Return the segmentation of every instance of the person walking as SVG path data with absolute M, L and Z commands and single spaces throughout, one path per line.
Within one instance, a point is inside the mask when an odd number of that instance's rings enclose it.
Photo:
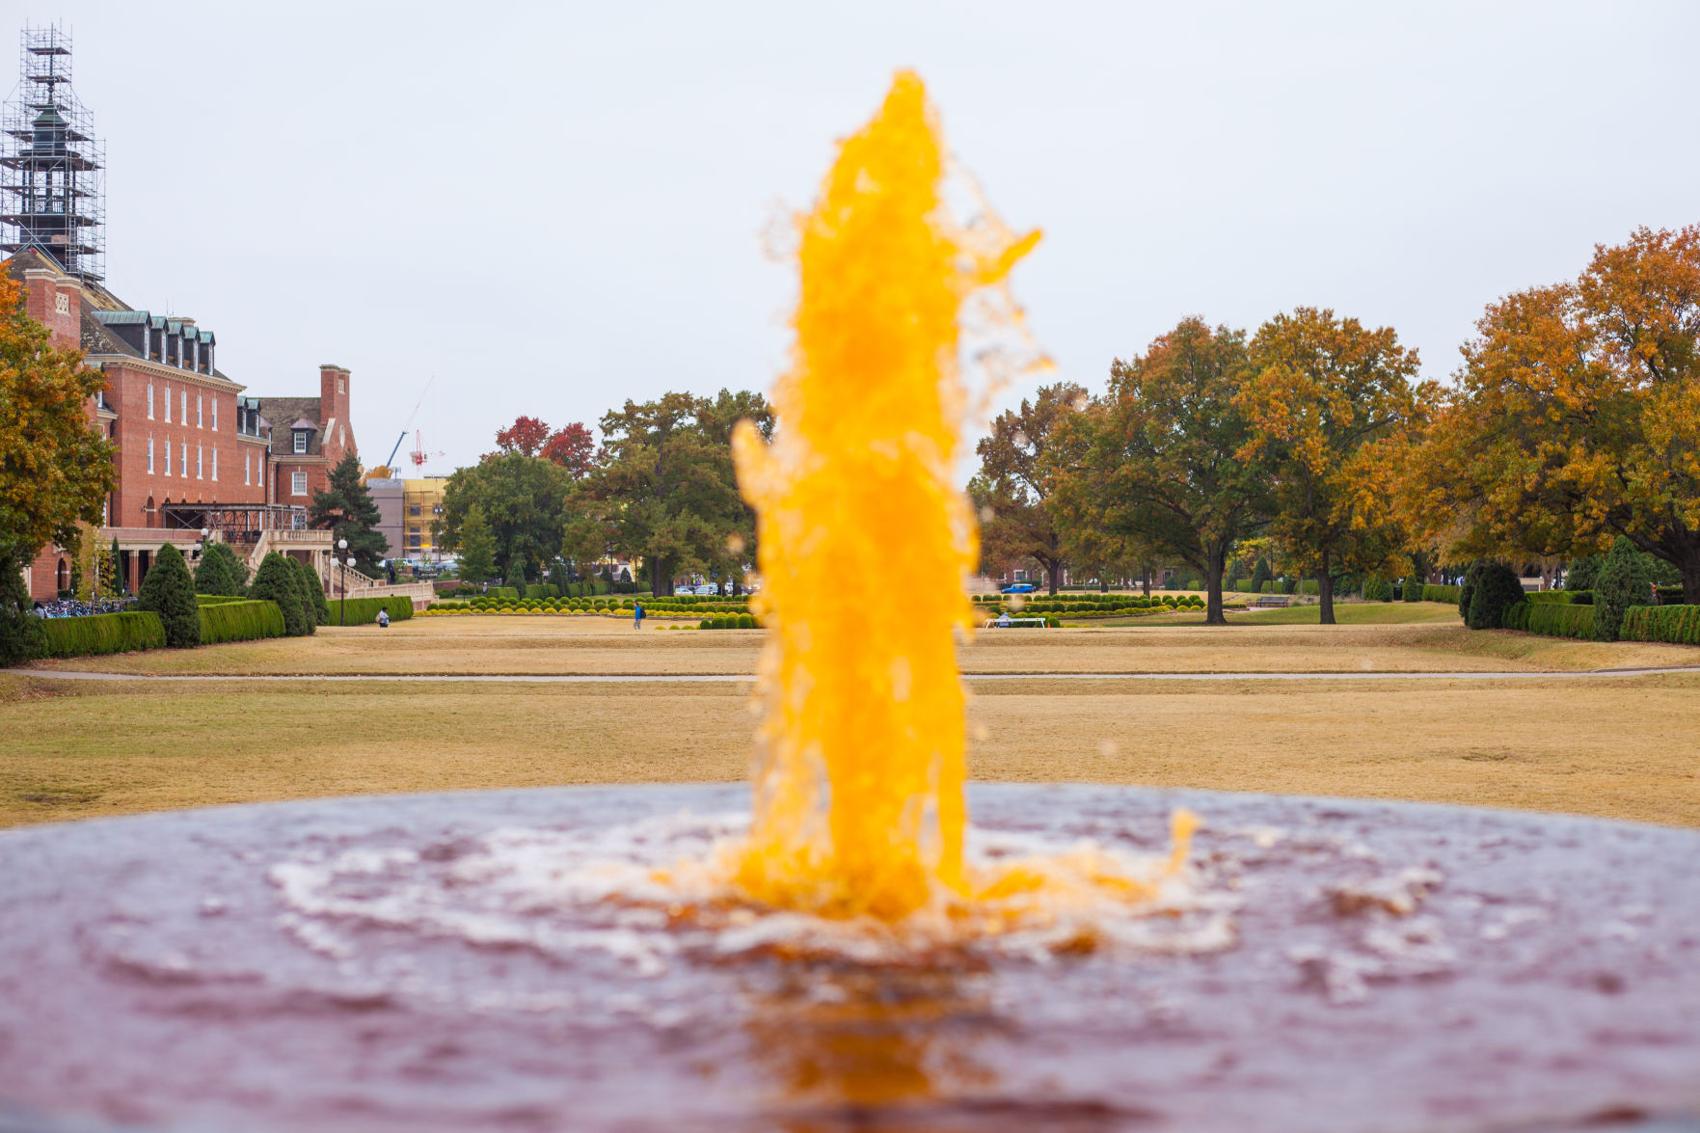
M 634 604 L 634 629 L 641 629 L 641 623 L 647 615 L 640 601 Z

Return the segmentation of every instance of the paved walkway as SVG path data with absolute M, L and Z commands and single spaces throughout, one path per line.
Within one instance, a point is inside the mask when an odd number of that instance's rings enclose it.
M 1119 680 L 1213 682 L 1260 681 L 1437 680 L 1471 681 L 1620 679 L 1676 674 L 1700 674 L 1700 666 L 1685 666 L 1567 671 L 1421 671 L 1181 672 L 997 672 L 962 674 L 969 681 L 1038 680 L 1081 681 Z M 756 677 L 745 674 L 294 674 L 136 674 L 70 670 L 26 669 L 13 671 L 38 678 L 74 681 L 208 682 L 401 682 L 585 684 L 612 683 L 752 683 Z

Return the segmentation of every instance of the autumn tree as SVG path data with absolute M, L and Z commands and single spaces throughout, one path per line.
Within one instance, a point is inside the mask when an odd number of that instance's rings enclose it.
M 1602 549 L 1617 535 L 1680 571 L 1687 594 L 1700 593 L 1700 225 L 1674 231 L 1639 228 L 1621 247 L 1600 246 L 1578 281 L 1514 293 L 1488 307 L 1464 353 L 1458 386 L 1429 430 L 1414 462 L 1411 497 L 1452 558 L 1481 554 L 1578 557 Z
M 1387 503 L 1394 486 L 1384 441 L 1397 442 L 1415 422 L 1420 408 L 1415 384 L 1419 363 L 1416 351 L 1401 346 L 1393 328 L 1369 329 L 1353 318 L 1340 319 L 1330 310 L 1301 307 L 1267 321 L 1258 331 L 1250 346 L 1251 373 L 1235 398 L 1235 406 L 1251 424 L 1251 436 L 1235 451 L 1241 460 L 1264 462 L 1270 475 L 1274 507 L 1271 531 L 1303 572 L 1318 577 L 1321 624 L 1336 624 L 1332 582 L 1342 573 L 1390 570 L 1406 540 Z
M 981 530 L 982 553 L 987 562 L 1030 558 L 1037 561 L 1046 574 L 1048 593 L 1057 594 L 1066 560 L 1065 539 L 1051 502 L 1053 465 L 1045 459 L 1050 439 L 1063 419 L 1082 410 L 1089 399 L 1085 388 L 1067 381 L 1041 387 L 1033 400 L 1024 399 L 1018 409 L 1005 411 L 992 421 L 989 435 L 978 441 L 977 452 L 981 460 L 975 494 L 984 514 Z
M 565 470 L 541 457 L 525 455 L 517 450 L 486 455 L 479 464 L 457 470 L 445 485 L 442 516 L 434 523 L 434 536 L 447 550 L 461 551 L 461 529 L 469 508 L 476 504 L 482 512 L 494 541 L 494 565 L 504 579 L 516 584 L 538 577 L 540 569 L 554 558 L 561 544 L 571 478 Z
M 114 485 L 112 445 L 92 427 L 86 405 L 105 385 L 100 371 L 84 368 L 80 352 L 53 348 L 47 328 L 26 316 L 23 286 L 0 269 L 0 573 L 15 578 L 46 544 L 75 547 L 80 525 L 98 525 L 102 520 L 102 502 Z M 0 585 L 0 664 L 21 660 L 34 626 L 21 620 L 31 616 L 27 587 Z
M 1069 441 L 1085 453 L 1072 473 L 1085 479 L 1080 490 L 1095 493 L 1098 515 L 1107 528 L 1157 553 L 1197 567 L 1206 584 L 1208 624 L 1225 625 L 1222 601 L 1223 570 L 1236 542 L 1260 529 L 1268 520 L 1267 472 L 1260 457 L 1242 458 L 1239 454 L 1252 437 L 1251 425 L 1237 396 L 1247 376 L 1249 362 L 1245 332 L 1209 325 L 1193 316 L 1154 341 L 1142 356 L 1112 363 L 1108 395 L 1093 404 L 1072 427 L 1085 431 L 1083 437 Z
M 379 509 L 362 477 L 358 457 L 352 452 L 344 456 L 330 472 L 326 489 L 316 492 L 309 506 L 309 523 L 316 528 L 331 528 L 335 545 L 346 539 L 347 552 L 338 551 L 340 558 L 355 557 L 357 569 L 368 575 L 377 575 L 380 563 L 389 553 L 388 540 L 378 528 L 381 521 Z
M 604 459 L 575 493 L 590 522 L 567 526 L 576 547 L 594 547 L 600 537 L 614 549 L 644 559 L 652 591 L 658 595 L 670 593 L 676 576 L 694 572 L 735 575 L 754 557 L 754 515 L 738 493 L 730 451 L 730 431 L 739 419 L 751 419 L 764 436 L 770 436 L 774 418 L 760 394 L 722 390 L 714 399 L 672 392 L 647 403 L 630 402 L 606 414 L 599 423 L 604 440 Z
M 551 434 L 543 446 L 540 455 L 544 458 L 567 470 L 574 480 L 581 480 L 588 475 L 594 467 L 596 446 L 594 436 L 589 428 L 581 423 L 573 422 Z
M 540 454 L 550 435 L 549 425 L 537 418 L 521 415 L 510 426 L 495 434 L 500 453 L 517 453 L 529 457 L 536 457 Z

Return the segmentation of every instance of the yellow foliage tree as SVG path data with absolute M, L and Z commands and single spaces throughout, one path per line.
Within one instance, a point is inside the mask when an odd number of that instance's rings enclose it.
M 1623 246 L 1599 247 L 1578 281 L 1517 292 L 1489 306 L 1464 352 L 1459 382 L 1413 457 L 1408 505 L 1453 554 L 1579 555 L 1601 550 L 1617 535 L 1680 570 L 1687 594 L 1700 595 L 1700 225 L 1674 231 L 1639 228 Z

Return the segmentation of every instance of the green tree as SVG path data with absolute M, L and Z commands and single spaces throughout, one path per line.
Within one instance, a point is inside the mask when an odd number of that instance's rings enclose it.
M 32 613 L 33 605 L 21 569 L 0 569 L 0 666 L 16 665 L 35 656 L 40 646 L 41 631 L 40 620 Z
M 163 544 L 158 552 L 140 588 L 138 605 L 140 609 L 156 613 L 164 626 L 166 646 L 179 649 L 200 645 L 200 619 L 193 581 L 182 554 L 172 544 Z
M 1392 328 L 1368 329 L 1353 318 L 1338 319 L 1332 311 L 1302 307 L 1272 319 L 1259 329 L 1250 347 L 1252 374 L 1236 397 L 1236 405 L 1252 423 L 1252 436 L 1237 451 L 1242 458 L 1268 460 L 1276 502 L 1272 531 L 1302 569 L 1318 577 L 1321 624 L 1336 624 L 1333 602 L 1334 580 L 1344 573 L 1400 573 L 1399 550 L 1408 541 L 1388 506 L 1390 460 L 1380 442 L 1400 439 L 1418 420 L 1417 353 L 1400 345 Z
M 1514 605 L 1526 599 L 1517 573 L 1504 563 L 1493 560 L 1481 560 L 1470 567 L 1460 605 L 1469 629 L 1489 629 L 1502 628 L 1505 613 Z
M 1596 640 L 1618 641 L 1624 616 L 1630 606 L 1651 604 L 1652 581 L 1643 559 L 1629 539 L 1620 536 L 1615 540 L 1600 569 L 1594 587 L 1594 633 Z
M 303 595 L 297 583 L 297 576 L 289 558 L 276 551 L 267 554 L 262 561 L 249 588 L 249 597 L 276 602 L 283 616 L 287 636 L 302 636 L 312 632 L 312 618 L 302 600 Z
M 207 544 L 195 569 L 195 589 L 199 594 L 230 596 L 242 595 L 246 579 L 246 569 L 228 545 L 221 541 L 212 541 Z
M 1056 464 L 1046 458 L 1050 442 L 1068 416 L 1082 412 L 1088 400 L 1087 391 L 1075 383 L 1061 382 L 1040 387 L 1033 400 L 1024 399 L 1017 410 L 1007 410 L 992 421 L 990 434 L 978 441 L 977 450 L 981 463 L 973 496 L 982 513 L 981 538 L 983 559 L 988 562 L 1034 559 L 1045 572 L 1049 594 L 1056 595 L 1066 563 L 1067 540 L 1053 502 Z
M 475 502 L 468 505 L 461 519 L 458 542 L 459 550 L 459 577 L 466 582 L 485 582 L 495 577 L 495 542 L 481 506 Z
M 595 530 L 602 530 L 611 549 L 642 558 L 653 593 L 669 594 L 678 575 L 696 572 L 719 576 L 737 577 L 755 553 L 755 517 L 738 492 L 730 450 L 731 430 L 739 419 L 751 419 L 764 438 L 771 437 L 774 418 L 760 394 L 722 390 L 714 399 L 672 392 L 648 403 L 630 402 L 602 417 L 603 460 L 575 493 L 590 522 L 570 525 L 557 545 L 572 545 L 579 554 L 596 542 Z
M 516 451 L 487 454 L 479 464 L 457 470 L 445 486 L 442 515 L 434 527 L 438 542 L 448 550 L 462 552 L 462 528 L 468 509 L 476 504 L 481 510 L 493 538 L 495 569 L 508 582 L 518 584 L 537 577 L 541 567 L 558 553 L 567 516 L 567 499 L 572 480 L 570 473 L 546 459 Z
M 46 544 L 75 547 L 80 525 L 98 525 L 102 519 L 102 502 L 114 485 L 111 444 L 87 422 L 87 400 L 101 391 L 106 381 L 100 371 L 83 367 L 81 352 L 53 348 L 47 328 L 26 316 L 23 286 L 0 269 L 0 574 L 14 575 L 23 570 Z M 0 622 L 19 627 L 15 633 L 33 636 L 18 618 L 31 616 L 27 585 L 20 591 L 9 584 L 0 588 Z M 0 646 L 0 655 L 10 651 L 11 646 Z
M 1237 456 L 1252 436 L 1251 423 L 1236 398 L 1248 372 L 1245 332 L 1222 327 L 1213 329 L 1196 317 L 1184 320 L 1132 361 L 1113 362 L 1108 394 L 1089 409 L 1074 426 L 1087 431 L 1084 463 L 1075 471 L 1100 498 L 1102 519 L 1110 528 L 1164 556 L 1193 565 L 1205 581 L 1207 624 L 1226 625 L 1222 604 L 1223 572 L 1235 544 L 1268 523 L 1267 471 L 1261 458 Z
M 356 455 L 350 451 L 330 472 L 327 488 L 315 493 L 309 508 L 309 523 L 316 528 L 333 530 L 333 545 L 347 540 L 347 552 L 338 552 L 345 558 L 352 555 L 356 561 L 356 569 L 372 577 L 379 573 L 379 562 L 387 557 L 389 550 L 387 539 L 377 528 L 381 520 L 379 509 L 361 475 L 361 469 Z
M 124 576 L 123 561 L 117 538 L 113 537 L 101 567 L 101 584 L 105 593 L 110 596 L 120 596 L 125 593 L 126 583 Z
M 329 620 L 329 609 L 321 578 L 316 570 L 303 560 L 291 558 L 290 561 L 295 572 L 298 586 L 301 592 L 305 611 L 314 626 L 327 624 Z

